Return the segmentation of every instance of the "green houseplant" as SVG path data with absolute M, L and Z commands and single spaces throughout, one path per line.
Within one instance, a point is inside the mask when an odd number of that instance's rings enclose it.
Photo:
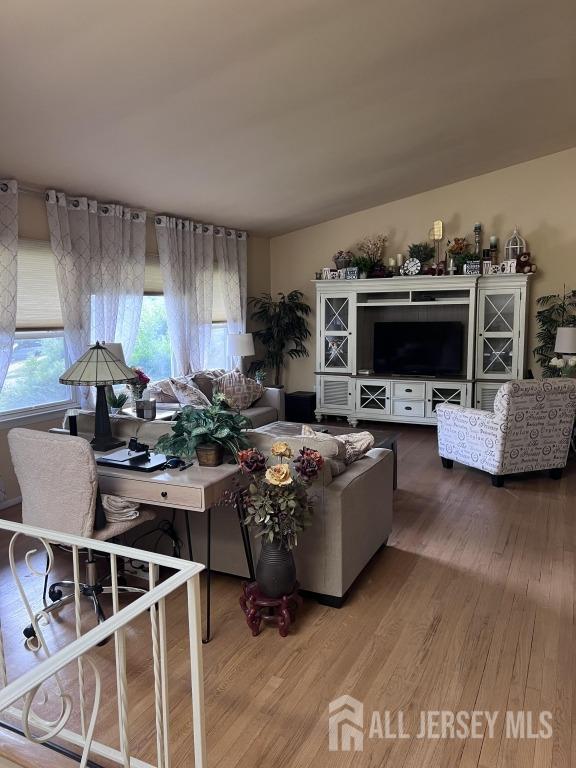
M 116 393 L 110 388 L 111 391 L 108 393 L 106 399 L 112 414 L 118 413 L 124 406 L 128 400 L 128 395 L 125 393 Z
M 253 333 L 264 349 L 263 358 L 250 365 L 250 372 L 254 373 L 264 370 L 271 370 L 274 374 L 274 387 L 280 387 L 281 373 L 287 356 L 291 358 L 308 357 L 309 353 L 305 346 L 305 341 L 311 336 L 307 319 L 311 312 L 311 307 L 303 301 L 303 292 L 295 290 L 287 294 L 279 293 L 276 300 L 270 294 L 264 293 L 257 297 L 250 298 L 249 302 L 254 309 L 250 317 L 263 328 Z
M 539 308 L 536 314 L 538 328 L 536 336 L 538 344 L 533 351 L 535 357 L 542 370 L 545 377 L 559 377 L 562 373 L 562 369 L 550 363 L 555 357 L 554 349 L 557 328 L 567 326 L 576 326 L 576 291 L 565 291 L 562 295 L 558 294 L 547 295 L 538 297 L 536 301 Z
M 160 437 L 155 449 L 168 455 L 189 458 L 196 452 L 200 466 L 216 466 L 222 463 L 225 450 L 236 458 L 239 450 L 248 444 L 242 430 L 252 427 L 250 420 L 239 413 L 223 407 L 223 396 L 218 393 L 214 395 L 212 406 L 201 409 L 185 406 L 177 416 L 171 432 Z
M 424 242 L 409 244 L 408 253 L 409 258 L 415 258 L 423 264 L 434 258 L 435 254 L 435 250 L 432 244 Z

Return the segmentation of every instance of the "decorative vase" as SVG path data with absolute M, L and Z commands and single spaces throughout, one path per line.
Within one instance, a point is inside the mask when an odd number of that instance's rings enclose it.
M 296 569 L 292 551 L 280 544 L 263 541 L 256 569 L 256 581 L 261 592 L 271 598 L 278 598 L 292 593 L 296 584 Z
M 199 466 L 213 467 L 221 465 L 223 462 L 224 452 L 223 445 L 216 443 L 204 443 L 196 447 L 196 453 L 198 460 Z
M 130 393 L 132 404 L 135 405 L 136 400 L 139 400 L 143 398 L 143 394 L 148 385 L 145 384 L 128 384 L 127 387 Z

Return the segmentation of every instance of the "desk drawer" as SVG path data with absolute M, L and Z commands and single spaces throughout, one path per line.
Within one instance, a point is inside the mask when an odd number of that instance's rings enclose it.
M 392 400 L 392 414 L 397 416 L 418 417 L 424 417 L 425 405 L 424 401 L 398 400 Z
M 417 383 L 393 381 L 392 384 L 392 395 L 394 398 L 411 399 L 425 399 L 425 382 L 415 382 Z
M 171 506 L 188 509 L 203 509 L 202 489 L 185 486 L 180 486 L 163 483 L 135 480 L 107 475 L 99 475 L 99 485 L 102 492 L 132 499 L 154 505 Z

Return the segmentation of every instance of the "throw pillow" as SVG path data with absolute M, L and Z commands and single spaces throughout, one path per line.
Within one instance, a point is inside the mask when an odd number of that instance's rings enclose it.
M 373 448 L 375 440 L 373 435 L 368 432 L 362 432 L 358 433 L 352 433 L 344 435 L 338 435 L 334 438 L 343 443 L 345 448 L 345 457 L 344 461 L 348 465 L 361 458 L 370 450 Z
M 193 375 L 193 380 L 196 385 L 211 402 L 212 399 L 215 381 L 226 373 L 226 369 L 207 369 L 207 370 L 195 372 Z
M 150 383 L 148 387 L 151 399 L 154 399 L 158 402 L 174 402 L 176 399 L 174 391 L 169 378 Z
M 264 391 L 264 387 L 256 381 L 247 377 L 239 371 L 231 371 L 217 379 L 214 383 L 214 390 L 223 394 L 226 404 L 231 408 L 242 411 L 250 407 L 256 400 L 260 398 Z
M 211 404 L 208 399 L 196 385 L 190 382 L 186 383 L 175 379 L 170 379 L 173 391 L 179 403 L 183 405 L 189 405 L 196 408 L 206 408 Z

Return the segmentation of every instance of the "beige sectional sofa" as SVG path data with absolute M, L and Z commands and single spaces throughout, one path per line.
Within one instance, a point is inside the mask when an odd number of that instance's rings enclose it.
M 327 460 L 313 488 L 317 500 L 312 526 L 301 535 L 298 546 L 294 551 L 301 588 L 313 594 L 323 603 L 338 607 L 342 604 L 353 583 L 377 551 L 385 545 L 392 528 L 393 504 L 393 453 L 386 449 L 372 449 L 362 458 L 347 466 L 341 474 L 335 475 L 332 459 L 339 459 L 341 448 L 332 440 L 324 438 L 315 445 L 312 438 L 288 437 L 287 441 L 296 453 L 303 446 L 318 448 Z M 236 513 L 226 506 L 212 511 L 212 568 L 217 571 L 247 578 L 248 574 Z M 111 418 L 113 432 L 124 439 L 134 436 L 153 447 L 158 438 L 170 429 L 171 422 L 145 422 L 141 420 Z M 206 563 L 206 515 L 196 513 L 190 515 L 195 560 Z M 266 452 L 278 436 L 256 430 L 248 432 L 252 445 Z M 80 414 L 78 423 L 79 433 L 90 438 L 93 431 L 93 414 Z M 181 539 L 185 541 L 184 516 L 176 515 L 176 526 Z M 252 535 L 252 550 L 255 562 L 261 545 L 259 539 Z

